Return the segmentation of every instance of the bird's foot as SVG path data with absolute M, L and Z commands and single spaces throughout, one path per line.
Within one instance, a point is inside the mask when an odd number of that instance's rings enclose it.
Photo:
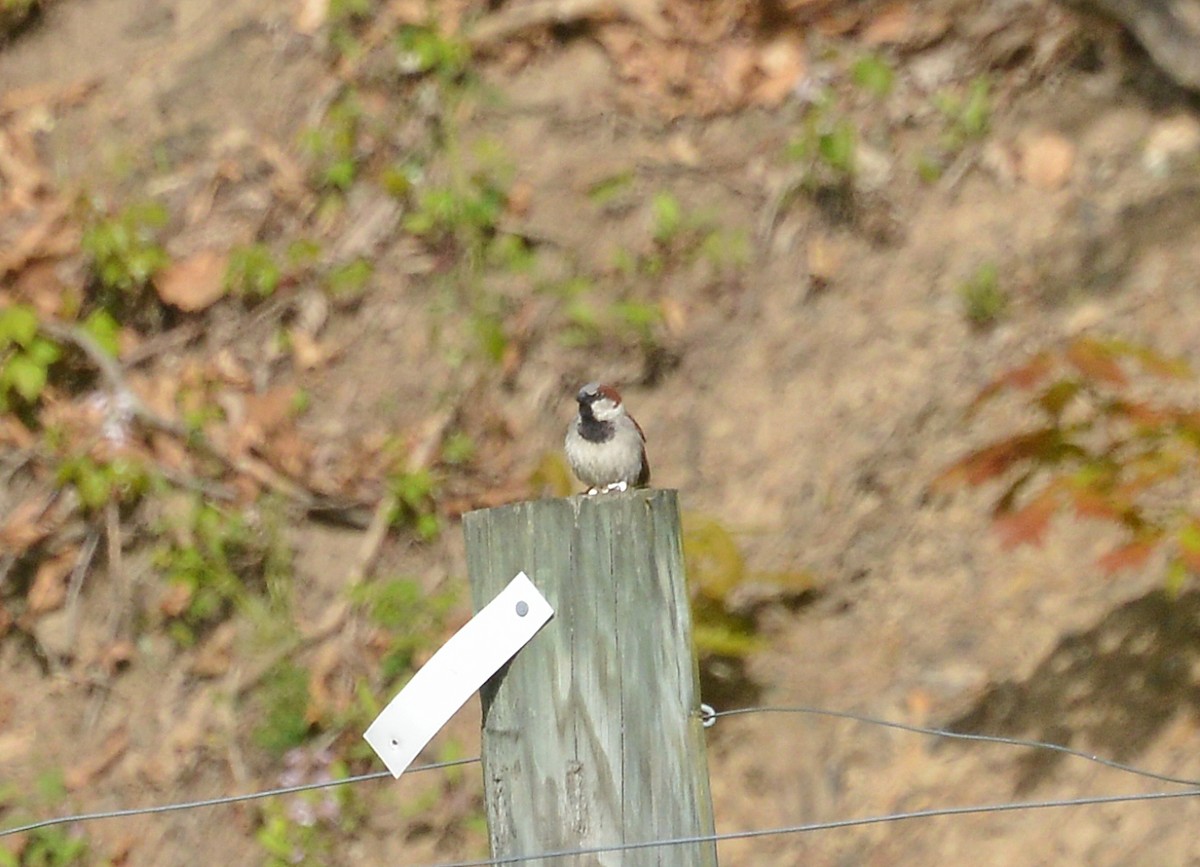
M 617 492 L 625 492 L 628 488 L 628 483 L 625 481 L 621 481 L 617 482 L 611 483 L 604 487 L 602 491 L 604 493 Z
M 594 496 L 600 493 L 600 489 L 596 487 L 591 487 L 586 492 L 586 496 Z

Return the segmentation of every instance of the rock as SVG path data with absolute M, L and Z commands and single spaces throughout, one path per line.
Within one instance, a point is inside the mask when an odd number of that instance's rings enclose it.
M 67 661 L 75 656 L 76 644 L 71 615 L 67 607 L 49 613 L 39 618 L 34 625 L 32 631 L 36 642 L 47 658 L 59 661 Z
M 1142 154 L 1142 165 L 1148 173 L 1156 177 L 1164 177 L 1190 157 L 1194 161 L 1200 158 L 1200 122 L 1190 115 L 1180 114 L 1161 121 L 1156 124 L 1147 138 Z
M 1115 20 L 1131 31 L 1157 65 L 1179 84 L 1200 92 L 1200 0 L 1063 0 L 1065 5 Z
M 1066 184 L 1074 165 L 1076 149 L 1073 143 L 1058 133 L 1039 133 L 1020 136 L 1017 145 L 1019 156 L 1019 172 L 1023 180 L 1037 188 L 1050 191 L 1059 189 Z

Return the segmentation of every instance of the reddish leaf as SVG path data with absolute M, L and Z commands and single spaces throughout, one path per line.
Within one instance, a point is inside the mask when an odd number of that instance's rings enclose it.
M 1041 455 L 1048 456 L 1061 441 L 1058 432 L 1051 428 L 1020 434 L 990 445 L 971 453 L 952 464 L 933 481 L 934 489 L 944 490 L 963 485 L 977 486 L 1001 475 L 1020 460 Z
M 1106 346 L 1114 353 L 1130 358 L 1138 362 L 1146 373 L 1166 379 L 1183 379 L 1192 378 L 1193 372 L 1186 360 L 1165 355 L 1147 346 L 1139 345 L 1116 339 L 1105 341 Z
M 1081 337 L 1071 343 L 1065 353 L 1067 360 L 1079 370 L 1081 374 L 1093 380 L 1124 387 L 1128 382 L 1127 377 L 1116 359 L 1116 354 L 1111 347 L 1093 338 Z
M 1147 427 L 1161 428 L 1175 421 L 1176 412 L 1161 409 L 1140 401 L 1117 400 L 1111 402 L 1107 407 L 1107 412 L 1111 415 L 1124 416 L 1134 423 Z
M 1031 389 L 1045 379 L 1054 368 L 1054 360 L 1050 353 L 1044 351 L 1037 354 L 1024 364 L 1006 371 L 982 389 L 972 403 L 970 409 L 974 410 L 1002 391 L 1012 388 L 1023 390 Z
M 1019 509 L 999 515 L 995 521 L 995 529 L 999 536 L 1003 548 L 1014 548 L 1022 544 L 1040 545 L 1051 520 L 1059 506 L 1058 488 L 1052 487 L 1044 490 Z
M 1148 539 L 1139 539 L 1121 546 L 1102 556 L 1096 563 L 1107 576 L 1123 570 L 1141 568 L 1157 547 L 1160 541 L 1158 537 L 1153 537 Z
M 1071 502 L 1078 516 L 1086 518 L 1121 521 L 1130 508 L 1128 503 L 1110 493 L 1098 491 L 1090 488 L 1073 488 L 1070 493 Z
M 1064 379 L 1051 384 L 1037 399 L 1037 403 L 1047 413 L 1055 417 L 1059 416 L 1074 397 L 1078 394 L 1082 387 L 1078 381 L 1068 379 Z

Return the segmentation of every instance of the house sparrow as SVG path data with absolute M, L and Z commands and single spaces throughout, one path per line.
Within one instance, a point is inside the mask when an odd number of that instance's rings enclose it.
M 649 483 L 650 471 L 645 451 L 645 436 L 637 422 L 628 414 L 616 389 L 608 385 L 588 383 L 575 396 L 579 407 L 577 416 L 569 426 L 565 441 L 566 455 L 575 475 L 589 487 L 588 495 L 613 491 L 624 491 L 630 486 L 643 487 Z

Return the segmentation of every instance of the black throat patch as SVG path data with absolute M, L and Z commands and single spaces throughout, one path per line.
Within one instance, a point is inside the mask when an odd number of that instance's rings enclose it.
M 610 421 L 602 421 L 597 419 L 592 412 L 590 405 L 584 404 L 580 408 L 580 418 L 578 426 L 578 430 L 581 437 L 590 442 L 600 443 L 608 440 L 613 436 L 614 424 Z

